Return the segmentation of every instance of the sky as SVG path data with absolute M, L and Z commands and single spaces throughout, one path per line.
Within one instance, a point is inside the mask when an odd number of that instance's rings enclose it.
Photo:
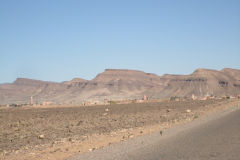
M 87 79 L 92 79 L 98 74 L 108 68 L 117 69 L 128 69 L 139 70 L 160 75 L 167 73 L 172 74 L 189 74 L 198 68 L 207 68 L 220 70 L 223 68 L 231 68 L 240 69 L 240 0 L 234 0 L 124 0 L 23 0 L 0 0 L 0 83 L 12 82 L 19 77 L 59 82 L 69 80 L 76 77 Z

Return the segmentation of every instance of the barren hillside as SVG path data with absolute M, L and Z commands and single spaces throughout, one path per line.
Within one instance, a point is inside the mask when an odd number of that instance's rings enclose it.
M 191 97 L 193 93 L 197 97 L 208 95 L 221 96 L 229 95 L 227 96 L 235 96 L 240 94 L 240 70 L 226 68 L 220 71 L 207 69 L 198 69 L 189 75 L 173 75 L 167 74 L 160 76 L 150 73 L 146 73 L 141 71 L 131 70 L 107 69 L 102 73 L 98 74 L 94 79 L 89 81 L 79 78 L 74 78 L 73 80 L 60 83 L 50 82 L 20 78 L 18 78 L 14 83 L 2 84 L 0 86 L 0 104 L 15 103 L 28 103 L 31 95 L 36 103 L 41 103 L 44 101 L 50 101 L 56 103 L 72 103 L 70 102 L 80 103 L 84 101 L 102 101 L 105 99 L 112 99 L 116 100 L 125 99 L 138 99 L 146 95 L 150 98 L 168 98 L 173 96 L 184 97 Z

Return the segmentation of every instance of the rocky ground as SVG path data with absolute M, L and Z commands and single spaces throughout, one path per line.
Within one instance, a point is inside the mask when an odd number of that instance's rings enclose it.
M 12 108 L 0 108 L 0 159 L 27 159 L 31 160 L 44 159 L 58 160 L 65 159 L 73 155 L 93 150 L 117 142 L 141 135 L 161 130 L 162 135 L 165 129 L 178 124 L 193 120 L 214 111 L 235 105 L 240 102 L 237 100 L 218 100 L 194 101 L 168 101 L 151 103 L 116 105 L 101 106 L 81 107 L 62 107 L 42 108 L 38 107 Z

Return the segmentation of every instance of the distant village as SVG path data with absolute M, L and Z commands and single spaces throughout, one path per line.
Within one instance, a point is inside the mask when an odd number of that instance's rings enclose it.
M 97 100 L 78 102 L 75 101 L 62 103 L 57 103 L 50 101 L 34 102 L 34 98 L 31 96 L 29 99 L 29 103 L 18 104 L 16 103 L 1 105 L 0 106 L 1 107 L 15 107 L 34 106 L 64 106 L 68 105 L 73 106 L 86 106 L 105 105 L 123 104 L 140 103 L 149 103 L 153 102 L 172 101 L 178 101 L 195 100 L 199 100 L 203 101 L 211 99 L 240 99 L 240 94 L 235 96 L 225 96 L 219 97 L 211 95 L 199 96 L 199 97 L 192 94 L 192 96 L 190 97 L 180 97 L 174 96 L 169 98 L 161 99 L 154 99 L 150 98 L 146 95 L 142 95 L 144 96 L 140 99 L 125 99 L 119 100 L 105 99 L 102 101 Z

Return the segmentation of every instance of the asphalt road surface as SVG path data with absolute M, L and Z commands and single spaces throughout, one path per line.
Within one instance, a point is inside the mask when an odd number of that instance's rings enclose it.
M 146 135 L 141 137 L 134 138 L 128 141 L 117 144 L 111 145 L 102 149 L 96 150 L 92 152 L 89 152 L 73 158 L 70 160 L 240 160 L 240 110 L 238 106 L 238 109 L 233 110 L 229 111 L 225 111 L 203 119 L 199 119 L 192 122 L 188 124 L 180 126 L 164 131 L 162 137 L 159 132 L 150 135 Z

